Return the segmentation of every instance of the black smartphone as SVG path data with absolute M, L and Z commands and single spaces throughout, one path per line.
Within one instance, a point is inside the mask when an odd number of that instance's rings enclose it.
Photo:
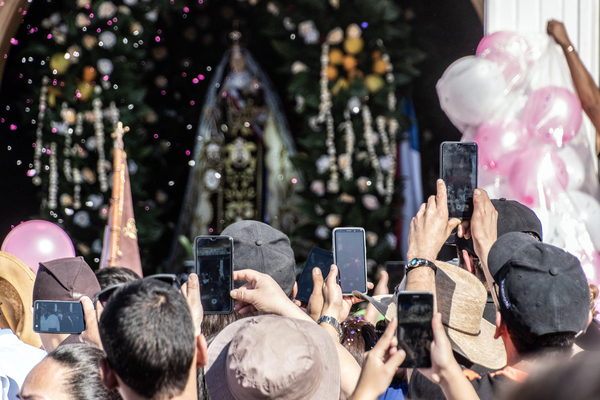
M 205 314 L 229 314 L 233 312 L 233 300 L 230 295 L 230 291 L 233 290 L 233 239 L 229 236 L 200 236 L 195 238 L 195 246 L 196 272 L 199 279 L 201 299 L 203 310 Z
M 470 220 L 473 212 L 473 192 L 477 185 L 478 148 L 476 143 L 472 142 L 443 142 L 440 146 L 440 176 L 445 182 L 447 189 L 447 201 L 449 213 L 449 218 L 458 218 L 464 220 Z
M 405 275 L 406 263 L 405 261 L 385 261 L 385 267 L 386 271 L 389 275 L 388 286 L 389 293 L 394 293 L 395 288 L 400 284 L 403 279 Z
M 405 291 L 399 293 L 397 298 L 398 324 L 397 334 L 398 342 L 398 347 L 405 351 L 406 357 L 400 367 L 403 368 L 431 368 L 430 348 L 433 338 L 432 324 L 433 312 L 433 294 L 430 292 L 415 292 Z
M 356 291 L 367 294 L 367 273 L 365 232 L 363 228 L 353 227 L 345 227 L 343 228 L 335 228 L 333 231 L 333 245 L 334 263 L 338 267 L 340 284 L 343 295 L 351 295 L 352 291 Z
M 331 264 L 333 264 L 333 253 L 329 251 L 313 246 L 306 262 L 298 282 L 298 292 L 295 300 L 297 300 L 308 303 L 313 290 L 313 285 L 312 272 L 314 268 L 320 268 L 323 277 L 326 278 L 330 271 Z
M 34 302 L 34 331 L 40 333 L 61 334 L 65 333 L 70 334 L 81 334 L 85 329 L 85 319 L 81 302 L 59 301 L 45 301 L 39 300 Z

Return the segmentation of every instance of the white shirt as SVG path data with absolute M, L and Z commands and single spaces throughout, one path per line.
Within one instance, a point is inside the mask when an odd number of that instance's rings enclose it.
M 18 400 L 16 396 L 19 392 L 22 385 L 26 377 L 33 367 L 41 361 L 46 356 L 46 352 L 29 345 L 23 342 L 13 333 L 11 329 L 2 329 L 0 332 L 0 392 L 1 400 Z

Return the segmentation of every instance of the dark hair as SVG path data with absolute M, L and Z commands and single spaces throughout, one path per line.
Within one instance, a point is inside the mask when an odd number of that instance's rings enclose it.
M 350 315 L 341 325 L 342 333 L 340 340 L 341 344 L 348 350 L 362 368 L 364 360 L 364 353 L 372 349 L 376 343 L 377 339 L 375 327 L 368 322 L 364 320 L 359 316 Z
M 104 354 L 100 349 L 86 344 L 69 344 L 67 345 L 61 345 L 48 354 L 46 358 L 54 361 L 62 366 L 66 367 L 69 371 L 66 378 L 66 391 L 74 400 L 117 400 L 122 399 L 117 390 L 109 391 L 104 387 L 101 378 L 98 363 Z
M 126 283 L 141 279 L 135 272 L 127 268 L 119 267 L 107 267 L 95 271 L 96 277 L 100 285 L 101 289 L 105 289 L 107 287 L 122 283 Z
M 101 339 L 109 365 L 125 384 L 141 396 L 149 399 L 168 398 L 181 394 L 187 384 L 191 367 L 195 353 L 195 345 L 194 328 L 190 311 L 183 295 L 170 285 L 154 279 L 146 279 L 128 283 L 116 290 L 107 303 L 100 320 L 99 327 Z
M 575 333 L 569 332 L 550 333 L 539 336 L 531 343 L 529 343 L 524 340 L 516 333 L 509 329 L 508 330 L 509 336 L 519 355 L 524 356 L 535 356 L 550 357 L 563 355 L 570 356 L 575 338 Z
M 596 310 L 595 303 L 599 296 L 599 290 L 597 286 L 593 284 L 589 284 L 590 294 L 590 298 L 592 315 L 594 318 L 598 315 L 598 311 Z

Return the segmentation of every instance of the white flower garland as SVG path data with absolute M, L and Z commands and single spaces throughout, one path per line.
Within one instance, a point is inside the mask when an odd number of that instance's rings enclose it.
M 97 170 L 98 174 L 98 178 L 100 185 L 100 191 L 105 193 L 108 189 L 108 182 L 106 173 L 104 145 L 105 141 L 104 136 L 104 128 L 102 108 L 102 103 L 100 99 L 96 98 L 93 102 L 94 116 L 94 123 L 95 135 L 97 140 L 96 147 L 98 154 Z
M 49 175 L 49 188 L 48 207 L 51 211 L 57 208 L 58 190 L 58 169 L 56 151 L 57 153 L 57 146 L 55 142 L 51 142 L 50 149 L 50 155 L 49 164 L 50 168 Z
M 42 76 L 42 84 L 40 92 L 39 108 L 36 131 L 36 140 L 34 154 L 34 161 L 33 163 L 36 174 L 32 180 L 33 184 L 37 186 L 41 185 L 42 181 L 39 175 L 42 170 L 41 160 L 43 144 L 43 133 L 44 119 L 47 106 L 47 99 L 49 79 L 47 76 Z
M 375 139 L 374 138 L 372 126 L 372 116 L 369 108 L 365 103 L 362 107 L 362 115 L 364 126 L 363 130 L 367 149 L 371 164 L 374 169 L 376 173 L 376 190 L 380 195 L 384 195 L 385 191 L 383 180 L 383 175 L 379 161 L 375 150 L 374 143 Z
M 344 129 L 345 133 L 346 151 L 346 163 L 343 168 L 344 180 L 353 180 L 353 172 L 352 165 L 355 143 L 355 134 L 349 110 L 344 111 L 345 122 L 342 125 Z

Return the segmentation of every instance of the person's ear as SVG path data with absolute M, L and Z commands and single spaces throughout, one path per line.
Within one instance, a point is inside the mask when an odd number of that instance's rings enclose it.
M 108 391 L 112 391 L 118 389 L 118 381 L 115 373 L 110 367 L 106 358 L 102 357 L 99 361 L 99 366 L 101 379 L 105 387 Z
M 495 332 L 494 339 L 496 339 L 500 337 L 504 328 L 505 328 L 501 313 L 499 310 L 496 310 L 496 318 L 495 325 L 496 329 Z
M 207 342 L 205 336 L 201 334 L 196 337 L 196 365 L 198 369 L 202 368 L 206 365 L 208 360 L 207 353 L 208 352 L 207 347 Z
M 474 265 L 473 256 L 469 254 L 466 249 L 465 251 L 463 248 L 462 252 L 463 260 L 464 260 L 465 268 L 469 273 L 474 274 L 475 274 L 475 269 Z
M 292 296 L 291 295 L 292 300 L 295 299 L 298 292 L 298 286 L 297 282 L 295 282 L 293 287 Z

